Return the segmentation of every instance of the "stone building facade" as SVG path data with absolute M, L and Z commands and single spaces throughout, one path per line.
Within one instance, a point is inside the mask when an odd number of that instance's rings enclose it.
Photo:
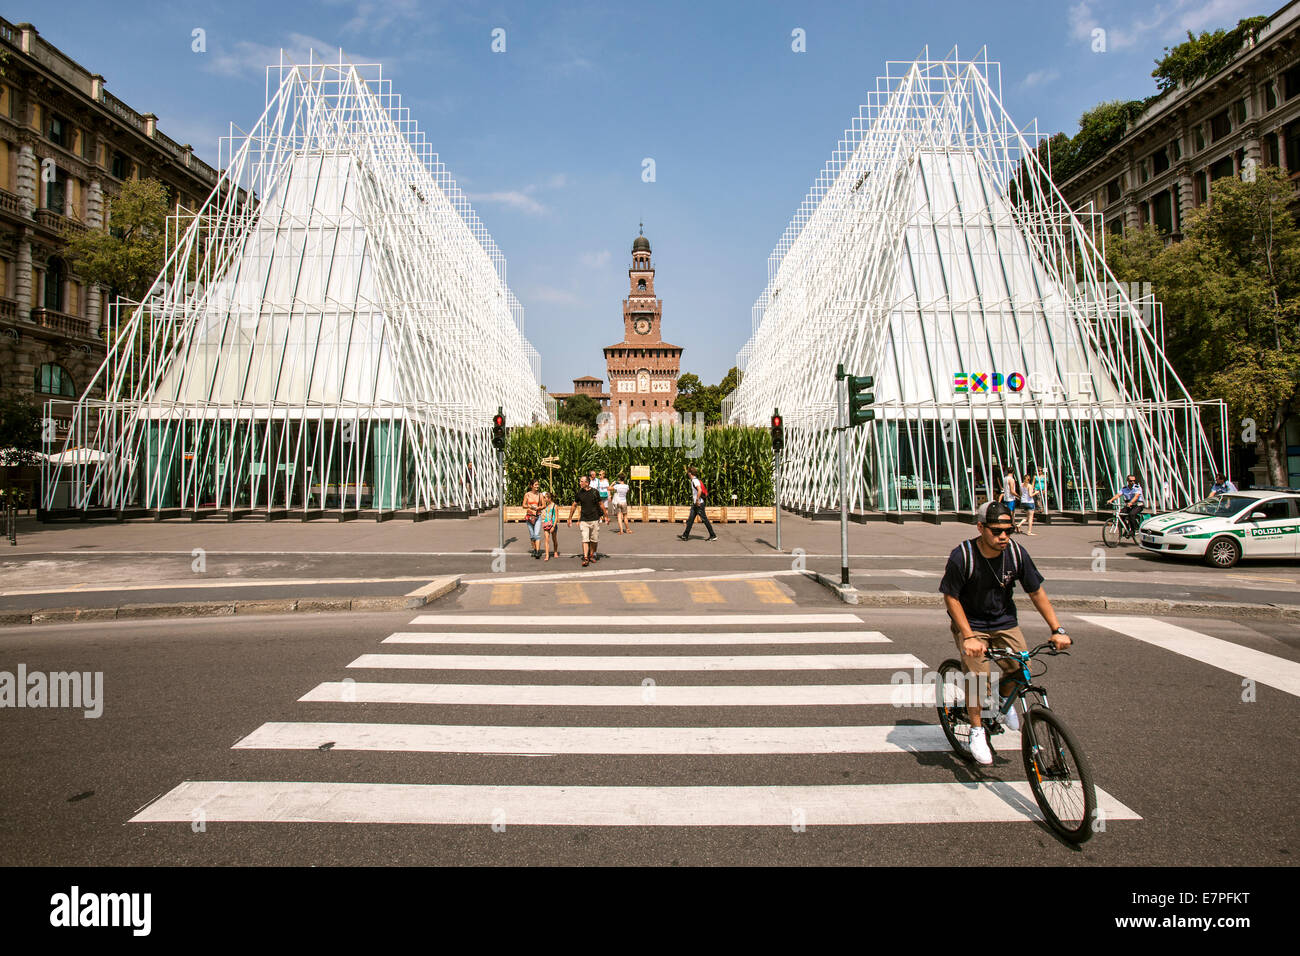
M 649 240 L 641 233 L 634 241 L 632 248 L 632 263 L 629 269 L 629 296 L 623 302 L 623 340 L 604 348 L 609 384 L 609 408 L 618 424 L 640 418 L 655 421 L 675 415 L 674 405 L 683 349 L 664 341 L 661 334 L 662 300 L 657 298 L 654 285 L 655 275 Z
M 1178 240 L 1189 212 L 1211 200 L 1214 179 L 1246 173 L 1261 165 L 1274 165 L 1300 179 L 1300 0 L 1293 0 L 1272 16 L 1253 43 L 1248 43 L 1228 65 L 1215 74 L 1174 90 L 1150 105 L 1131 125 L 1116 146 L 1062 184 L 1061 191 L 1071 208 L 1083 212 L 1091 202 L 1092 210 L 1100 213 L 1106 231 L 1116 233 L 1151 223 Z
M 562 406 L 570 399 L 578 395 L 585 395 L 589 397 L 599 405 L 602 411 L 607 410 L 610 402 L 610 394 L 603 389 L 603 380 L 594 376 L 585 376 L 573 379 L 573 391 L 568 393 L 550 393 L 550 397 L 555 399 L 558 405 Z
M 127 179 L 154 178 L 164 183 L 173 207 L 197 208 L 219 180 L 217 171 L 194 156 L 190 146 L 177 144 L 158 129 L 154 114 L 139 114 L 106 90 L 104 78 L 85 69 L 39 36 L 35 26 L 0 20 L 0 50 L 7 54 L 0 79 L 0 388 L 23 394 L 39 405 L 52 398 L 74 402 L 86 389 L 105 357 L 106 290 L 78 276 L 63 257 L 67 230 L 104 229 L 107 202 Z M 62 442 L 67 420 L 55 411 L 55 440 Z

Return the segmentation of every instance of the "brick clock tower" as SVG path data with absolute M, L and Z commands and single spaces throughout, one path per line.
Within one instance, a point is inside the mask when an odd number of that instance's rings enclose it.
M 683 348 L 663 342 L 661 331 L 662 300 L 656 298 L 650 242 L 641 232 L 633 241 L 629 296 L 623 302 L 624 333 L 622 341 L 604 348 L 610 392 L 609 411 L 616 416 L 616 421 L 632 419 L 634 413 L 653 421 L 673 414 Z

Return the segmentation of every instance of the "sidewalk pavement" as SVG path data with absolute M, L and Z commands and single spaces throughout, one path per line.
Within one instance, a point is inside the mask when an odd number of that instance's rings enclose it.
M 0 624 L 170 615 L 273 613 L 310 611 L 404 609 L 419 589 L 434 582 L 511 575 L 542 576 L 582 571 L 575 556 L 581 548 L 577 526 L 560 525 L 560 561 L 531 560 L 526 525 L 506 523 L 504 564 L 497 553 L 498 525 L 495 513 L 470 518 L 411 521 L 226 522 L 189 520 L 39 523 L 33 518 L 20 519 L 18 547 L 0 541 Z M 615 535 L 612 524 L 602 527 L 599 550 L 613 560 L 601 564 L 602 572 L 655 574 L 792 571 L 803 568 L 839 576 L 839 523 L 782 514 L 782 551 L 776 550 L 774 524 L 714 523 L 719 539 L 710 543 L 698 522 L 688 543 L 678 540 L 682 523 L 634 524 L 632 535 Z M 1039 563 L 1084 578 L 1064 587 L 1081 607 L 1100 608 L 1150 590 L 1149 598 L 1161 598 L 1172 587 L 1214 586 L 1181 595 L 1199 598 L 1197 610 L 1235 599 L 1231 575 L 1140 554 L 1134 548 L 1104 549 L 1098 525 L 1060 524 L 1039 527 L 1037 535 L 1016 538 Z M 941 524 L 872 522 L 847 526 L 851 568 L 880 580 L 863 583 L 873 605 L 934 598 L 918 578 L 939 575 L 952 548 L 974 534 L 974 526 L 958 522 Z M 1273 565 L 1261 580 L 1282 582 L 1267 591 L 1255 589 L 1241 606 L 1277 606 L 1300 581 L 1266 576 L 1296 572 Z M 1093 575 L 1099 555 L 1109 564 L 1111 575 Z

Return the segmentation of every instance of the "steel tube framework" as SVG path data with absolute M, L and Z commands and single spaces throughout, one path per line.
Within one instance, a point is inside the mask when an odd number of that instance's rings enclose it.
M 499 468 L 490 444 L 490 417 L 499 405 L 513 424 L 545 420 L 538 354 L 524 337 L 523 310 L 506 283 L 505 259 L 377 66 L 346 63 L 281 64 L 267 69 L 267 108 L 250 133 L 222 139 L 223 177 L 198 213 L 175 216 L 168 227 L 166 264 L 146 301 L 115 307 L 108 321 L 109 352 L 96 377 L 106 397 L 76 403 L 65 448 L 91 449 L 65 463 L 45 465 L 43 505 L 50 510 L 65 499 L 72 508 L 293 512 L 464 509 L 488 506 L 499 497 Z
M 849 433 L 850 509 L 886 511 L 967 511 L 999 491 L 1003 466 L 1022 474 L 1045 466 L 1049 504 L 1056 510 L 1093 510 L 1135 471 L 1154 502 L 1167 509 L 1200 498 L 1208 478 L 1226 461 L 1226 410 L 1221 402 L 1193 402 L 1164 356 L 1161 308 L 1144 290 L 1120 284 L 1106 267 L 1092 215 L 1072 212 L 1038 160 L 1038 133 L 1018 130 L 1001 104 L 999 67 L 982 55 L 962 61 L 955 50 L 945 58 L 890 63 L 770 256 L 767 286 L 753 308 L 753 334 L 737 356 L 743 378 L 731 402 L 730 421 L 761 426 L 772 407 L 782 408 L 786 428 L 782 505 L 817 512 L 838 507 L 835 450 L 836 364 L 842 362 L 849 374 L 875 376 L 876 420 Z M 1218 425 L 1215 442 L 1205 431 L 1209 422 Z

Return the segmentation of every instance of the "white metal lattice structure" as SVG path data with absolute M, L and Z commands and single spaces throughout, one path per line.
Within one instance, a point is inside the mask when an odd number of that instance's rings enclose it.
M 849 431 L 849 507 L 868 510 L 968 510 L 998 490 L 1004 465 L 1019 475 L 1044 465 L 1049 501 L 1057 509 L 1093 510 L 1134 470 L 1163 508 L 1198 498 L 1204 482 L 1226 459 L 1226 414 L 1222 403 L 1193 402 L 1165 358 L 1159 304 L 1114 281 L 1086 223 L 1067 206 L 1035 154 L 1038 133 L 1019 131 L 1001 105 L 999 66 L 983 57 L 961 60 L 955 50 L 947 58 L 889 64 L 769 258 L 769 282 L 753 308 L 753 334 L 737 357 L 743 376 L 729 416 L 734 423 L 764 425 L 776 407 L 783 413 L 786 433 L 782 504 L 811 511 L 839 507 L 835 417 L 844 393 L 833 377 L 838 362 L 852 375 L 874 375 L 877 421 Z M 1219 423 L 1219 448 L 1206 437 L 1202 415 Z
M 507 285 L 505 259 L 377 66 L 345 63 L 339 62 L 268 67 L 266 110 L 249 134 L 222 139 L 223 177 L 195 216 L 177 217 L 169 231 L 167 262 L 147 300 L 119 310 L 109 323 L 110 350 L 97 376 L 105 385 L 103 401 L 82 399 L 75 407 L 67 447 L 94 447 L 98 461 L 45 471 L 44 507 L 53 508 L 59 483 L 70 483 L 72 507 L 282 510 L 471 508 L 495 501 L 498 475 L 490 442 L 490 418 L 500 405 L 511 425 L 544 419 L 538 354 L 524 337 L 523 309 Z

